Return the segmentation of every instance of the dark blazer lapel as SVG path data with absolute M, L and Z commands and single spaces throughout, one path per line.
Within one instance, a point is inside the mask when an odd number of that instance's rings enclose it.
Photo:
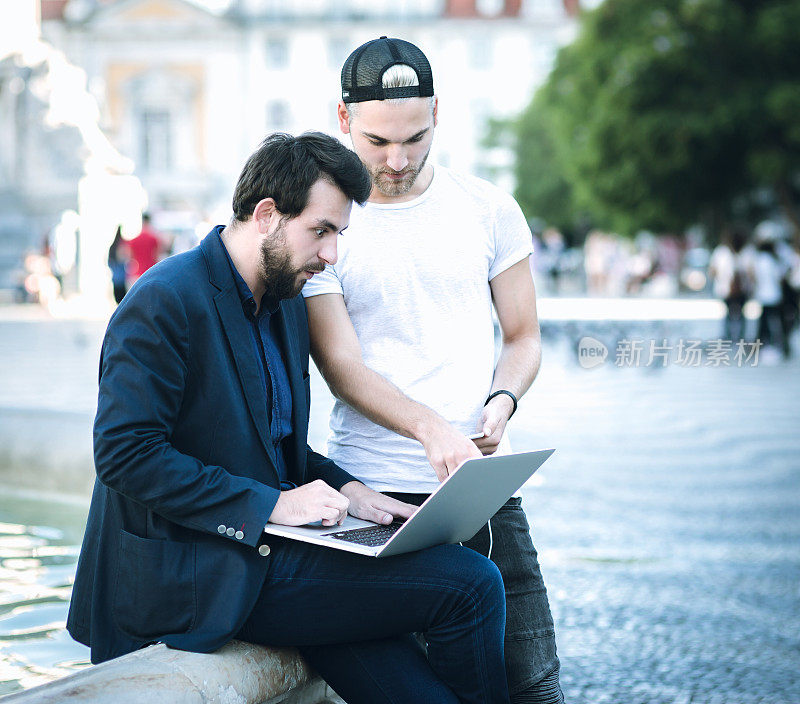
M 237 291 L 227 258 L 218 235 L 212 232 L 201 244 L 209 266 L 209 276 L 211 283 L 221 290 L 214 298 L 221 325 L 229 343 L 248 408 L 262 443 L 268 455 L 273 468 L 277 472 L 277 461 L 271 439 L 264 395 L 260 390 L 263 384 L 258 368 L 247 323 L 243 316 L 241 300 Z

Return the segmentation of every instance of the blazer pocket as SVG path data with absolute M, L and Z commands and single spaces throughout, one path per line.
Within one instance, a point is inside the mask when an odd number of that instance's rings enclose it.
M 120 529 L 118 564 L 112 609 L 115 622 L 122 631 L 138 640 L 153 640 L 168 634 L 185 633 L 194 627 L 197 611 L 196 602 L 195 579 L 196 547 L 194 543 L 183 543 L 165 540 L 145 539 Z

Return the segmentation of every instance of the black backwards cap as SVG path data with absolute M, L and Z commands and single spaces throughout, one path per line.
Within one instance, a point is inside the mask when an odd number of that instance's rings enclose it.
M 344 103 L 352 103 L 396 98 L 429 97 L 434 95 L 431 67 L 424 53 L 412 43 L 400 39 L 383 37 L 367 42 L 352 52 L 345 62 L 341 75 L 342 97 Z M 409 65 L 417 74 L 420 85 L 389 88 L 383 88 L 382 79 L 386 70 L 397 64 Z

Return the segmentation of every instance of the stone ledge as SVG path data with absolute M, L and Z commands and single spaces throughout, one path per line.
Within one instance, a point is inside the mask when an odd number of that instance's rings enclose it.
M 78 672 L 50 683 L 2 697 L 3 704 L 142 704 L 321 704 L 325 702 L 341 702 L 320 678 L 316 678 L 294 648 L 272 649 L 237 641 L 232 641 L 212 654 L 193 653 L 171 649 L 162 644 L 151 646 Z

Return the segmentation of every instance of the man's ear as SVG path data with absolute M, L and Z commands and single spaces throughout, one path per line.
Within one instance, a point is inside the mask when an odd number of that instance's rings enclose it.
M 253 220 L 256 225 L 257 229 L 260 234 L 269 234 L 274 220 L 279 220 L 280 215 L 276 207 L 275 201 L 271 198 L 265 198 L 258 202 L 253 211 Z
M 340 100 L 337 106 L 337 116 L 340 129 L 343 134 L 350 134 L 349 115 L 346 105 Z
M 434 127 L 436 127 L 438 123 L 438 96 L 434 96 L 433 111 L 433 119 Z

